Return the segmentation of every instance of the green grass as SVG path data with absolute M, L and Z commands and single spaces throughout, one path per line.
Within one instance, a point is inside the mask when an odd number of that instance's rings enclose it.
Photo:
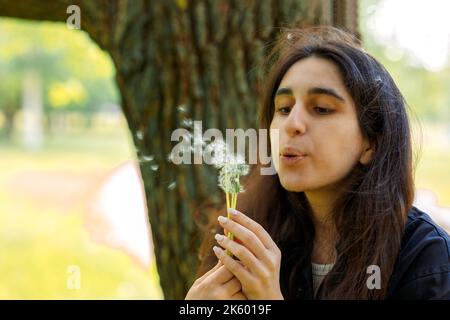
M 153 265 L 149 270 L 145 270 L 140 266 L 132 261 L 125 253 L 93 242 L 83 227 L 82 216 L 74 212 L 67 212 L 63 214 L 54 210 L 36 211 L 31 203 L 26 202 L 5 204 L 8 200 L 0 197 L 1 207 L 0 224 L 4 227 L 0 228 L 0 237 L 2 244 L 0 259 L 0 299 L 161 299 L 161 293 L 157 283 L 157 275 Z M 80 271 L 80 289 L 72 289 L 66 284 L 71 281 L 70 266 L 77 266 Z
M 55 136 L 48 140 L 42 150 L 37 152 L 26 152 L 17 144 L 0 143 L 0 240 L 2 249 L 0 251 L 0 299 L 162 299 L 155 263 L 146 270 L 124 252 L 92 241 L 84 225 L 82 210 L 83 202 L 66 210 L 50 203 L 36 203 L 36 199 L 31 199 L 19 194 L 11 194 L 7 187 L 8 183 L 16 173 L 31 171 L 61 171 L 87 174 L 106 171 L 113 168 L 122 162 L 133 158 L 129 138 L 124 128 L 108 132 L 91 132 Z M 80 269 L 80 289 L 71 289 L 69 284 L 73 276 L 69 273 L 71 265 Z

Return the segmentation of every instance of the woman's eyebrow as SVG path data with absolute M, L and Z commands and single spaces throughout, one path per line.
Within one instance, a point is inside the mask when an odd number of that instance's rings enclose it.
M 320 95 L 328 95 L 333 97 L 345 103 L 345 99 L 337 93 L 334 89 L 330 88 L 320 87 L 314 87 L 309 89 L 307 92 L 310 95 L 315 95 L 313 94 Z M 286 87 L 282 87 L 277 90 L 275 94 L 275 97 L 281 95 L 289 95 L 293 96 L 293 92 L 292 89 Z
M 281 88 L 280 88 L 276 91 L 275 96 L 275 97 L 279 95 L 292 95 L 293 97 L 293 93 L 291 89 L 289 88 L 283 87 Z
M 321 87 L 312 87 L 314 88 L 310 88 L 307 93 L 311 95 L 315 94 L 319 95 L 321 95 L 319 94 L 332 96 L 343 102 L 345 102 L 345 99 L 337 93 L 334 89 Z

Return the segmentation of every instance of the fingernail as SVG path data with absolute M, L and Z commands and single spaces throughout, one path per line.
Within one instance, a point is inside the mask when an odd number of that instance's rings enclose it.
M 219 247 L 215 246 L 213 246 L 213 250 L 216 254 L 220 253 L 220 249 L 221 250 Z
M 220 234 L 217 234 L 216 233 L 215 238 L 217 241 L 222 241 L 224 238 L 224 236 Z
M 235 216 L 238 214 L 238 211 L 234 209 L 230 208 L 228 210 L 229 213 Z
M 226 223 L 228 219 L 227 218 L 223 216 L 219 216 L 218 219 L 218 221 L 222 223 Z

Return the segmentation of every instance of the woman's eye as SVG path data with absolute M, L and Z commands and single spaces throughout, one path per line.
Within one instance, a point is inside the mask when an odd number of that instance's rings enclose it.
M 317 106 L 315 107 L 314 108 L 314 109 L 318 114 L 323 115 L 331 114 L 334 110 L 332 109 L 330 109 L 322 107 Z
M 290 107 L 281 107 L 277 109 L 277 113 L 278 112 L 285 115 L 289 114 L 290 110 Z

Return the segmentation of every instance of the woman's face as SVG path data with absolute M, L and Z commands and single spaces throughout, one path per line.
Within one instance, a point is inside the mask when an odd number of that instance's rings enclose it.
M 284 76 L 277 90 L 274 100 L 275 112 L 269 129 L 278 129 L 278 136 L 271 130 L 271 150 L 275 167 L 283 187 L 289 191 L 295 191 L 336 190 L 343 179 L 359 161 L 364 164 L 368 163 L 371 153 L 369 145 L 362 135 L 358 123 L 355 105 L 342 80 L 337 66 L 329 60 L 315 57 L 308 57 L 293 64 Z

